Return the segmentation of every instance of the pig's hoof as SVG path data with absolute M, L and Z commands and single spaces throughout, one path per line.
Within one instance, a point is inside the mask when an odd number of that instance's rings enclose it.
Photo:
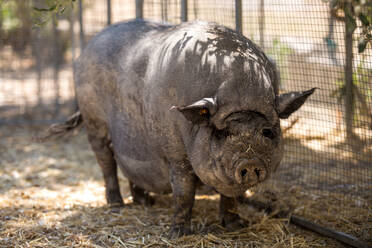
M 240 220 L 237 220 L 233 222 L 227 223 L 225 226 L 225 228 L 229 231 L 235 231 L 243 228 L 246 227 L 246 226 L 243 220 L 242 219 L 238 219 Z
M 244 220 L 243 220 L 236 214 L 227 214 L 227 215 L 221 218 L 221 225 L 227 229 L 229 231 L 235 231 L 240 229 L 246 227 Z
M 113 203 L 110 203 L 108 204 L 110 208 L 120 208 L 124 207 L 124 203 L 122 202 L 117 202 Z
M 135 204 L 139 204 L 145 206 L 150 206 L 154 205 L 155 201 L 155 199 L 148 194 L 147 194 L 143 196 L 137 196 L 133 197 L 133 201 Z
M 182 225 L 178 225 L 176 226 L 172 226 L 168 234 L 168 238 L 171 239 L 176 239 L 183 236 L 192 234 L 191 229 Z
M 120 192 L 114 191 L 112 192 L 108 192 L 110 193 L 106 194 L 107 204 L 108 202 L 109 207 L 114 208 L 120 208 L 124 206 L 124 203 L 120 194 Z

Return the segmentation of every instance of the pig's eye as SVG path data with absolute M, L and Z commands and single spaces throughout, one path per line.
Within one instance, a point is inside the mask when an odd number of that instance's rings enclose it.
M 204 116 L 209 114 L 209 112 L 207 108 L 201 108 L 199 111 L 199 115 Z
M 215 132 L 215 136 L 219 139 L 226 138 L 230 136 L 231 136 L 231 134 L 228 129 L 224 128 L 226 129 L 220 130 L 216 130 Z
M 262 130 L 262 135 L 270 139 L 274 139 L 275 137 L 275 136 L 272 130 L 267 128 L 266 128 Z

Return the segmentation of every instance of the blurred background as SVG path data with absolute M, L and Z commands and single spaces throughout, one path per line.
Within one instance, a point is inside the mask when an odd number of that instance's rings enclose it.
M 319 88 L 299 111 L 282 123 L 285 138 L 286 152 L 281 167 L 276 175 L 266 186 L 277 190 L 281 196 L 296 206 L 297 212 L 316 222 L 340 229 L 371 242 L 372 224 L 372 61 L 371 36 L 372 6 L 371 1 L 315 0 L 143 0 L 92 0 L 62 1 L 62 5 L 55 5 L 55 1 L 27 0 L 8 1 L 0 0 L 0 128 L 5 138 L 10 127 L 44 127 L 49 124 L 63 120 L 76 111 L 73 81 L 73 63 L 89 40 L 98 32 L 111 23 L 133 19 L 137 17 L 175 24 L 196 19 L 216 22 L 237 30 L 260 46 L 268 56 L 274 59 L 280 71 L 281 78 L 280 91 L 304 90 L 314 87 Z

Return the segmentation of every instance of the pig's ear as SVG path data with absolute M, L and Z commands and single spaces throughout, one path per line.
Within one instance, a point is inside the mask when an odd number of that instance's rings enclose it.
M 318 89 L 316 88 L 312 88 L 311 90 L 299 92 L 291 92 L 279 95 L 277 98 L 277 107 L 279 118 L 285 119 L 289 117 L 290 115 L 301 107 L 309 96 L 314 93 L 315 89 Z
M 200 124 L 203 122 L 208 121 L 209 117 L 215 113 L 217 109 L 216 103 L 214 99 L 212 98 L 204 98 L 191 104 L 183 107 L 173 106 L 172 109 L 176 109 L 182 113 L 185 117 L 186 119 L 190 121 L 194 124 Z

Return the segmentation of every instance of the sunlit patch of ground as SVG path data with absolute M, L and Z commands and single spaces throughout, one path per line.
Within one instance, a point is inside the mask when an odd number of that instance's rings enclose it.
M 218 216 L 218 195 L 198 195 L 193 210 L 192 228 L 196 234 L 175 240 L 169 240 L 166 235 L 171 223 L 172 208 L 170 196 L 156 196 L 156 204 L 152 207 L 145 207 L 132 204 L 126 180 L 121 176 L 122 193 L 127 206 L 121 209 L 109 209 L 105 204 L 103 183 L 99 169 L 83 131 L 74 136 L 44 143 L 35 143 L 31 139 L 36 129 L 0 127 L 0 247 L 342 247 L 339 243 L 288 224 L 288 219 L 273 218 L 248 206 L 239 206 L 239 214 L 249 223 L 246 228 L 230 233 L 219 225 Z M 295 205 L 295 212 L 309 218 L 314 217 L 320 209 L 328 209 L 331 213 L 338 210 L 337 197 L 328 201 L 316 194 L 295 185 L 286 191 L 277 191 L 280 198 Z M 359 226 L 367 232 L 371 231 L 371 209 L 366 209 L 365 223 Z M 345 220 L 344 226 L 336 226 L 346 231 L 355 227 L 356 223 L 350 223 Z M 341 215 L 350 213 L 345 209 L 345 213 L 339 211 Z M 364 234 L 360 231 L 359 236 L 369 237 Z

